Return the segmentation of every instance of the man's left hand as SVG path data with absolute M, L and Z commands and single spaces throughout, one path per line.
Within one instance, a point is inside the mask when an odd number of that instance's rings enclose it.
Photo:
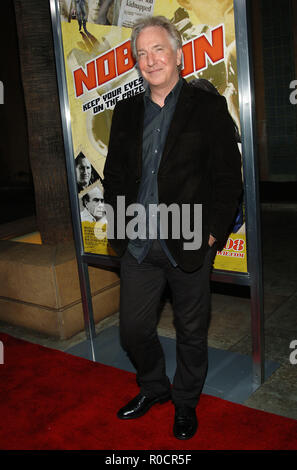
M 212 237 L 214 236 L 210 234 L 209 237 L 208 244 L 211 248 L 216 241 L 216 238 L 214 237 Z

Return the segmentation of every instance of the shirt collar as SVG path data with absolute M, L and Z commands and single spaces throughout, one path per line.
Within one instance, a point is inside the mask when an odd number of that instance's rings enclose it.
M 177 100 L 177 99 L 183 83 L 183 79 L 180 77 L 176 84 L 166 97 L 164 102 L 166 103 L 171 97 Z M 145 102 L 149 101 L 148 100 L 152 101 L 151 98 L 151 91 L 149 86 L 145 89 L 144 98 Z

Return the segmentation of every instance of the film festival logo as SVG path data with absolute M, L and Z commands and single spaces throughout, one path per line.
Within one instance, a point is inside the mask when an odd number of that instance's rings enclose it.
M 200 248 L 202 243 L 202 204 L 182 204 L 181 207 L 175 202 L 168 206 L 164 203 L 158 204 L 149 204 L 147 208 L 139 203 L 135 203 L 125 206 L 125 196 L 117 196 L 116 213 L 116 234 L 115 231 L 115 217 L 113 207 L 108 204 L 104 204 L 107 222 L 107 233 L 102 228 L 102 224 L 100 221 L 95 223 L 94 233 L 97 238 L 101 239 L 107 235 L 107 239 L 125 239 L 126 237 L 131 240 L 140 239 L 140 240 L 160 238 L 164 240 L 168 239 L 169 229 L 169 221 L 171 218 L 170 233 L 170 238 L 175 239 L 184 238 L 183 246 L 184 250 L 196 250 Z M 126 217 L 132 217 L 132 218 L 126 225 Z

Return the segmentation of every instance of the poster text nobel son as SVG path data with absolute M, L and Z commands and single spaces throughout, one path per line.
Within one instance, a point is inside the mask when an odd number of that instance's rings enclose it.
M 80 97 L 86 91 L 90 91 L 110 81 L 127 72 L 133 68 L 135 63 L 131 53 L 130 40 L 127 41 L 101 55 L 87 63 L 85 68 L 79 67 L 73 71 L 74 82 L 76 97 Z M 207 67 L 207 62 L 206 55 L 213 65 L 214 64 L 224 60 L 224 48 L 225 42 L 224 25 L 220 25 L 210 30 L 210 41 L 204 33 L 189 41 L 183 45 L 184 67 L 182 71 L 183 78 L 195 72 L 203 70 Z

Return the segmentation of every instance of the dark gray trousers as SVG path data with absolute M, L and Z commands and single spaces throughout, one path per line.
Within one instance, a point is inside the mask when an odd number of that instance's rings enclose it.
M 162 395 L 170 390 L 170 382 L 166 375 L 166 371 L 164 355 L 157 333 L 158 316 L 161 297 L 167 281 L 172 293 L 172 302 L 176 332 L 176 370 L 171 391 L 174 404 L 185 404 L 196 408 L 203 387 L 207 371 L 208 358 L 207 349 L 207 337 L 210 308 L 210 274 L 216 251 L 215 246 L 208 249 L 203 266 L 192 273 L 185 272 L 177 267 L 173 267 L 158 242 L 154 241 L 150 250 L 144 261 L 140 265 L 127 249 L 121 261 L 120 335 L 122 346 L 128 355 L 137 372 L 137 381 L 142 392 L 151 396 Z

